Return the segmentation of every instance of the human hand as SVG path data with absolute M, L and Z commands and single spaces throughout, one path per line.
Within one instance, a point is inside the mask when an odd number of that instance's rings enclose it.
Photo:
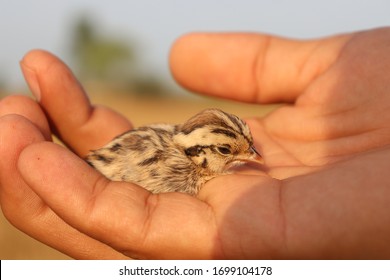
M 174 77 L 184 86 L 194 91 L 225 98 L 255 103 L 285 102 L 289 103 L 261 119 L 249 119 L 256 146 L 263 156 L 269 177 L 279 179 L 278 188 L 272 187 L 270 182 L 259 176 L 240 183 L 245 178 L 221 177 L 211 183 L 207 190 L 224 200 L 226 211 L 223 221 L 232 225 L 230 237 L 238 238 L 243 249 L 241 253 L 257 251 L 253 246 L 260 240 L 269 246 L 258 246 L 257 252 L 272 248 L 276 254 L 265 254 L 270 258 L 390 258 L 390 214 L 390 178 L 388 174 L 390 150 L 390 102 L 389 87 L 390 59 L 388 55 L 390 48 L 390 28 L 376 30 L 307 41 L 295 41 L 269 36 L 259 36 L 255 34 L 197 34 L 185 37 L 177 43 L 173 50 L 171 60 Z M 244 228 L 243 223 L 232 223 L 245 219 L 247 227 L 246 233 L 238 232 Z M 226 189 L 231 189 L 233 198 L 226 199 Z
M 372 258 L 389 256 L 389 192 L 387 172 L 387 139 L 386 115 L 368 120 L 380 106 L 386 106 L 386 69 L 390 64 L 386 59 L 389 31 L 383 30 L 307 42 L 297 42 L 257 35 L 193 35 L 181 38 L 172 49 L 171 63 L 174 75 L 184 85 L 197 91 L 254 102 L 295 101 L 295 105 L 281 108 L 262 120 L 250 120 L 252 131 L 264 157 L 268 175 L 232 175 L 220 177 L 207 183 L 197 199 L 180 194 L 151 195 L 142 189 L 127 183 L 109 182 L 72 153 L 44 140 L 49 139 L 50 131 L 44 115 L 38 105 L 27 98 L 9 98 L 1 102 L 0 113 L 17 113 L 26 117 L 8 116 L 1 119 L 1 157 L 7 160 L 0 163 L 1 203 L 5 214 L 16 226 L 45 243 L 76 258 L 120 258 L 126 256 L 146 258 Z M 23 61 L 25 70 L 34 72 L 39 81 L 42 108 L 46 111 L 56 133 L 80 156 L 132 126 L 122 118 L 105 108 L 92 109 L 80 88 L 65 66 L 47 53 L 35 52 L 28 55 Z M 27 78 L 33 91 L 38 90 L 28 73 Z M 262 65 L 257 74 L 252 65 Z M 376 52 L 372 53 L 368 50 L 373 44 Z M 109 131 L 104 136 L 99 131 Z M 261 51 L 268 44 L 267 51 Z

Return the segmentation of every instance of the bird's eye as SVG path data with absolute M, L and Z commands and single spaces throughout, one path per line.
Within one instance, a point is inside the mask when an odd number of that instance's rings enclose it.
M 229 148 L 225 147 L 217 147 L 218 152 L 219 152 L 224 155 L 228 155 L 232 153 L 231 152 Z

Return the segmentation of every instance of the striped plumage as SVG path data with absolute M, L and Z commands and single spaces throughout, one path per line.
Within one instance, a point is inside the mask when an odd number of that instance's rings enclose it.
M 207 181 L 219 175 L 230 173 L 229 168 L 247 161 L 255 161 L 258 154 L 253 146 L 253 140 L 249 128 L 246 123 L 236 116 L 217 109 L 207 109 L 197 114 L 181 125 L 158 124 L 138 128 L 127 132 L 117 137 L 103 148 L 93 151 L 88 155 L 87 160 L 90 164 L 111 180 L 133 182 L 154 193 L 167 192 L 184 192 L 195 196 L 203 184 Z

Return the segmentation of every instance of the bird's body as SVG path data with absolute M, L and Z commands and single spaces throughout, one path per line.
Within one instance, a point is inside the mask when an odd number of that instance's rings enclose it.
M 248 161 L 254 161 L 257 153 L 253 146 L 253 140 L 248 126 L 242 120 L 235 116 L 216 109 L 207 109 L 194 116 L 182 125 L 156 124 L 131 130 L 117 137 L 102 148 L 91 152 L 87 157 L 87 161 L 109 179 L 117 181 L 126 181 L 135 183 L 154 193 L 167 192 L 181 192 L 196 195 L 203 184 L 209 180 L 219 175 L 227 174 L 232 166 Z

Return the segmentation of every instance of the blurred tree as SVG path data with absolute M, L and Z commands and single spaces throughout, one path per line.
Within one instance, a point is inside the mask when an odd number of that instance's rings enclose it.
M 135 62 L 134 50 L 125 41 L 107 37 L 98 33 L 90 20 L 82 16 L 75 26 L 74 33 L 74 37 L 73 54 L 77 63 L 78 73 L 79 77 L 84 80 L 96 80 L 104 82 L 117 82 L 124 78 L 123 76 L 130 74 L 132 68 L 134 68 Z M 118 80 L 118 75 L 121 76 Z
M 5 96 L 6 88 L 6 83 L 4 78 L 0 75 L 0 96 L 1 98 L 4 94 Z
M 130 45 L 127 40 L 122 39 L 127 37 L 114 38 L 98 32 L 96 25 L 87 16 L 81 16 L 75 25 L 73 32 L 73 41 L 72 52 L 76 65 L 77 76 L 83 81 L 99 82 L 117 89 L 126 90 L 130 92 L 151 95 L 159 95 L 164 92 L 166 92 L 166 88 L 159 78 L 151 75 L 142 75 L 137 69 L 138 63 L 134 44 Z

